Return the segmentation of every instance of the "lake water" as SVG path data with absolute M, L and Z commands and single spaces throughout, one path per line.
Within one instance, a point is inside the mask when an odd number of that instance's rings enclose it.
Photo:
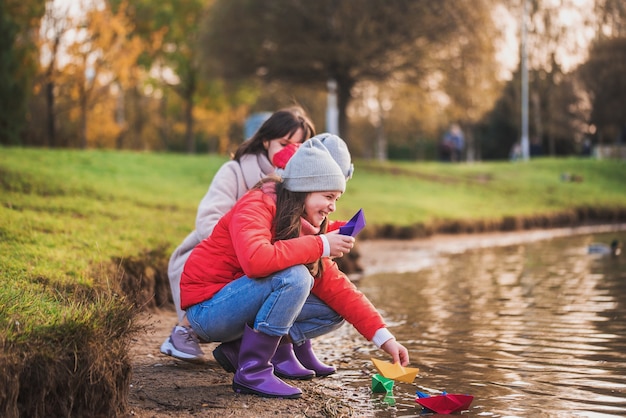
M 587 254 L 588 246 L 594 242 L 608 243 L 615 238 L 626 243 L 626 231 L 604 234 L 574 235 L 494 247 L 442 252 L 414 250 L 413 259 L 420 258 L 413 272 L 397 273 L 383 271 L 366 275 L 357 285 L 382 313 L 395 336 L 409 349 L 412 366 L 421 370 L 412 384 L 396 382 L 391 398 L 369 391 L 372 366 L 369 357 L 388 359 L 382 352 L 371 348 L 349 325 L 341 328 L 342 337 L 359 342 L 352 351 L 352 361 L 341 365 L 335 381 L 355 387 L 355 398 L 372 417 L 404 417 L 421 415 L 422 409 L 415 401 L 415 390 L 433 395 L 442 392 L 471 394 L 475 398 L 466 416 L 495 417 L 611 417 L 626 416 L 626 254 L 616 257 Z

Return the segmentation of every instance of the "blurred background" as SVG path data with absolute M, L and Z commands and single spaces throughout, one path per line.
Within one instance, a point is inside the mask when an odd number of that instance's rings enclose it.
M 593 155 L 600 157 L 620 155 L 626 142 L 626 3 L 622 0 L 344 0 L 163 0 L 3 0 L 0 4 L 0 144 L 56 148 L 97 148 L 228 154 L 247 136 L 246 122 L 284 106 L 299 104 L 309 113 L 319 131 L 335 131 L 346 139 L 355 158 L 386 160 L 445 160 L 474 161 L 543 156 Z M 447 148 L 453 136 L 462 144 L 455 154 Z

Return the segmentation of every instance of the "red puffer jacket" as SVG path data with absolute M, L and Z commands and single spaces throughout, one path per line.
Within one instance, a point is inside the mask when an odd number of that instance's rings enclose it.
M 181 305 L 183 309 L 209 299 L 228 283 L 244 275 L 250 278 L 262 278 L 289 267 L 300 264 L 308 264 L 320 258 L 323 252 L 323 243 L 321 237 L 314 235 L 307 235 L 292 239 L 273 242 L 272 222 L 276 211 L 275 195 L 272 188 L 265 187 L 264 190 L 253 189 L 244 195 L 226 215 L 216 225 L 211 236 L 194 248 L 185 265 L 181 280 Z M 312 292 L 357 329 L 366 339 L 371 340 L 377 330 L 385 326 L 382 317 L 370 302 L 338 268 L 330 258 L 324 258 L 324 272 L 321 277 L 316 277 Z

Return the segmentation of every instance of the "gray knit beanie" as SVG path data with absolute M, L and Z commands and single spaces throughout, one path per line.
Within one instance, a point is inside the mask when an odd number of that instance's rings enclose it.
M 332 157 L 326 147 L 321 143 L 319 139 L 313 138 L 303 143 L 289 161 L 284 169 L 280 173 L 286 189 L 294 192 L 345 191 L 346 180 L 342 170 Z
M 354 171 L 354 167 L 351 161 L 351 156 L 346 143 L 339 136 L 329 133 L 322 133 L 312 137 L 319 139 L 325 147 L 326 147 L 333 158 L 340 167 L 346 179 L 347 180 L 351 178 Z

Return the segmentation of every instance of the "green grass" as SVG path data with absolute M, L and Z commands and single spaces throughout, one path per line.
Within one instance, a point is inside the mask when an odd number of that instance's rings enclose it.
M 134 257 L 147 250 L 162 247 L 172 250 L 194 226 L 196 208 L 214 173 L 227 158 L 209 155 L 195 156 L 149 153 L 2 148 L 0 154 L 0 257 L 4 275 L 8 270 L 21 277 L 44 277 L 49 280 L 92 285 L 99 266 L 115 258 Z M 335 219 L 346 219 L 363 206 L 369 226 L 384 225 L 407 226 L 454 220 L 496 220 L 508 216 L 550 215 L 581 207 L 626 208 L 625 165 L 622 161 L 599 161 L 588 159 L 539 159 L 526 162 L 513 163 L 505 162 L 468 164 L 356 162 L 356 172 L 339 204 Z M 583 177 L 582 183 L 561 181 L 563 173 L 577 174 Z
M 557 214 L 581 207 L 626 208 L 626 189 L 623 184 L 623 177 L 626 173 L 626 163 L 619 161 L 601 161 L 582 159 L 540 159 L 522 163 L 501 162 L 468 164 L 412 163 L 358 163 L 355 178 L 350 181 L 345 198 L 348 206 L 362 205 L 369 221 L 376 224 L 387 224 L 408 226 L 417 223 L 428 224 L 443 220 L 477 220 L 494 221 L 508 216 L 520 217 Z M 565 173 L 582 176 L 582 182 L 562 181 L 561 176 Z M 401 175 L 391 175 L 392 171 Z
M 0 148 L 0 340 L 5 349 L 0 360 L 0 375 L 9 369 L 22 378 L 32 365 L 26 363 L 45 348 L 57 347 L 47 358 L 67 358 L 69 363 L 58 370 L 75 367 L 81 355 L 90 356 L 95 345 L 101 345 L 102 352 L 111 352 L 109 345 L 118 340 L 127 341 L 128 321 L 133 314 L 120 293 L 120 261 L 140 258 L 147 252 L 160 248 L 164 259 L 194 227 L 197 206 L 207 189 L 214 174 L 226 158 L 212 155 L 193 156 L 151 153 Z M 599 161 L 588 159 L 538 159 L 527 162 L 505 162 L 468 164 L 355 162 L 355 173 L 339 203 L 334 219 L 347 219 L 359 208 L 364 208 L 370 234 L 384 227 L 431 226 L 447 222 L 498 222 L 507 217 L 549 216 L 570 212 L 579 208 L 595 208 L 626 213 L 626 164 L 621 161 Z M 581 175 L 582 182 L 562 181 L 562 173 Z M 125 385 L 123 379 L 114 376 L 102 381 Z M 11 408 L 3 400 L 0 404 L 0 416 Z M 117 354 L 120 358 L 125 346 L 121 343 Z M 5 393 L 0 393 L 0 400 L 11 398 Z
M 148 248 L 175 243 L 193 227 L 195 209 L 212 176 L 224 159 L 216 157 L 190 157 L 169 155 L 105 152 L 49 151 L 7 148 L 0 155 L 0 171 L 2 175 L 0 236 L 4 238 L 0 244 L 1 258 L 10 265 L 18 263 L 32 275 L 43 276 L 57 280 L 65 279 L 91 281 L 87 273 L 89 267 L 110 260 L 113 256 L 126 257 L 133 256 Z
M 124 409 L 128 390 L 129 370 L 128 345 L 133 331 L 136 309 L 122 296 L 121 261 L 140 257 L 148 250 L 164 247 L 166 254 L 193 228 L 195 209 L 212 176 L 225 159 L 218 157 L 202 157 L 99 151 L 81 152 L 10 148 L 0 148 L 0 346 L 3 350 L 0 359 L 0 416 L 32 416 L 114 416 Z
M 89 269 L 114 257 L 132 257 L 147 249 L 163 246 L 173 249 L 193 227 L 197 205 L 204 194 L 214 173 L 224 161 L 225 157 L 103 151 L 56 151 L 36 149 L 4 148 L 0 154 L 1 189 L 0 254 L 3 266 L 13 266 L 25 274 L 63 281 L 92 283 Z M 626 190 L 622 182 L 626 175 L 626 163 L 615 161 L 538 159 L 525 163 L 506 162 L 470 164 L 356 162 L 356 172 L 338 206 L 337 219 L 344 219 L 363 206 L 369 225 L 408 226 L 419 223 L 426 224 L 442 220 L 491 220 L 509 216 L 549 215 L 579 207 L 626 207 Z M 581 183 L 561 181 L 562 173 L 578 174 L 584 179 Z

